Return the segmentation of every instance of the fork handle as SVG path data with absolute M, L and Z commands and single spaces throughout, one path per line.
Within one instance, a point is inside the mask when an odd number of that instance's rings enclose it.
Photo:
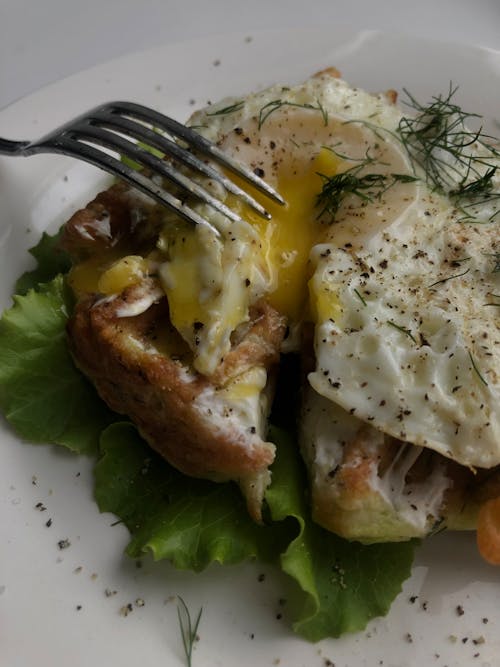
M 0 137 L 0 155 L 16 155 L 21 154 L 29 142 L 25 141 L 15 141 L 4 139 Z

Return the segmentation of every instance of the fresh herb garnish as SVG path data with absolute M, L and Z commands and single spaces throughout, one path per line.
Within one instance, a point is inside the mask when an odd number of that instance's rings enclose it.
M 469 207 L 479 204 L 489 203 L 500 198 L 500 193 L 493 192 L 493 181 L 498 169 L 496 161 L 500 156 L 500 152 L 494 147 L 495 138 L 482 132 L 482 128 L 474 131 L 467 128 L 466 123 L 474 119 L 481 119 L 480 115 L 466 112 L 453 102 L 453 98 L 458 88 L 451 85 L 446 95 L 433 96 L 431 104 L 422 105 L 405 89 L 409 105 L 417 114 L 413 117 L 403 117 L 399 122 L 398 133 L 412 160 L 424 170 L 427 181 L 435 190 L 451 197 L 457 205 L 462 205 L 464 219 L 474 219 L 474 213 Z M 500 212 L 496 210 L 489 216 L 490 221 Z
M 365 308 L 367 305 L 366 301 L 360 293 L 356 288 L 354 288 L 354 292 L 359 299 L 362 303 Z
M 328 126 L 328 112 L 317 98 L 316 105 L 309 103 L 301 104 L 278 99 L 269 102 L 263 106 L 260 110 L 258 118 L 258 129 L 260 130 L 265 121 L 273 112 L 282 107 L 286 106 L 320 111 L 323 119 L 324 126 Z
M 477 197 L 481 197 L 490 192 L 493 187 L 493 177 L 496 175 L 497 167 L 491 166 L 484 174 L 473 181 L 467 182 L 464 178 L 455 189 L 451 190 L 449 194 L 453 197 L 458 198 L 467 198 L 472 199 Z
M 488 302 L 482 305 L 486 306 L 489 306 L 500 307 L 500 301 L 499 302 Z M 500 299 L 500 294 L 493 294 L 493 293 L 489 295 L 494 299 Z
M 410 330 L 404 327 L 398 325 L 394 322 L 389 320 L 386 323 L 406 335 L 416 344 L 417 341 L 415 339 Z
M 431 288 L 439 284 L 445 283 L 446 282 L 452 279 L 457 278 L 463 276 L 469 272 L 471 268 L 467 269 L 461 273 L 452 275 L 436 281 L 428 286 L 428 288 Z
M 193 624 L 190 612 L 185 602 L 182 597 L 178 596 L 178 601 L 177 610 L 179 623 L 185 656 L 186 656 L 187 667 L 192 667 L 192 653 L 195 642 L 197 638 L 197 633 L 203 609 L 204 608 L 200 608 Z
M 136 143 L 137 148 L 139 148 L 148 153 L 160 159 L 164 158 L 164 153 L 157 148 L 147 143 L 140 141 Z M 143 168 L 142 165 L 126 155 L 121 155 L 120 160 L 122 163 L 135 170 L 140 170 Z M 151 129 L 162 137 L 164 133 L 158 128 L 153 127 Z
M 480 372 L 472 355 L 470 351 L 469 350 L 468 354 L 473 368 L 477 375 L 481 381 L 485 386 L 488 386 L 488 382 L 485 379 Z
M 207 112 L 206 115 L 209 116 L 213 116 L 224 115 L 237 112 L 244 108 L 245 102 L 242 100 L 230 105 L 212 112 Z
M 353 194 L 366 203 L 378 199 L 397 182 L 404 183 L 415 182 L 417 178 L 409 174 L 361 173 L 370 165 L 377 161 L 367 154 L 361 162 L 342 172 L 330 176 L 317 172 L 323 182 L 322 191 L 318 194 L 316 203 L 321 209 L 317 217 L 321 218 L 324 214 L 329 214 L 333 221 L 345 197 Z

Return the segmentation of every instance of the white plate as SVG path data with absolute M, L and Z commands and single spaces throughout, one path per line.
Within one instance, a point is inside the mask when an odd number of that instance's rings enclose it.
M 395 667 L 497 665 L 500 653 L 499 572 L 479 560 L 472 535 L 442 535 L 428 541 L 420 550 L 412 576 L 387 617 L 373 621 L 364 633 L 311 645 L 294 636 L 284 621 L 276 618 L 285 580 L 278 574 L 254 564 L 228 568 L 213 567 L 201 575 L 175 572 L 168 564 L 143 561 L 141 568 L 121 554 L 128 538 L 123 526 L 110 527 L 114 517 L 99 514 L 92 498 L 91 463 L 51 447 L 22 445 L 4 425 L 1 432 L 0 501 L 0 665 L 7 667 L 160 666 L 179 667 L 185 665 L 173 596 L 180 594 L 194 611 L 203 604 L 204 612 L 193 662 L 194 667 L 275 665 L 321 667 L 331 660 L 337 666 L 383 665 Z M 500 105 L 500 54 L 494 51 L 369 32 L 347 34 L 329 26 L 323 31 L 288 31 L 226 36 L 167 46 L 111 62 L 57 83 L 0 112 L 0 136 L 32 138 L 98 102 L 118 98 L 140 100 L 184 120 L 195 105 L 230 94 L 238 95 L 274 82 L 293 83 L 328 65 L 336 65 L 350 82 L 373 91 L 406 87 L 421 101 L 448 90 L 450 81 L 461 86 L 456 99 L 465 109 L 481 112 L 492 130 L 497 122 Z M 96 170 L 60 157 L 46 156 L 26 160 L 0 159 L 0 306 L 7 306 L 15 277 L 31 263 L 26 251 L 46 228 L 54 230 L 105 181 Z M 126 618 L 118 611 L 129 602 L 135 608 Z M 60 552 L 57 542 L 68 537 L 71 547 Z M 43 513 L 34 508 L 40 501 L 47 508 Z M 145 601 L 141 608 L 133 604 L 139 598 Z M 261 571 L 269 575 L 258 584 Z M 108 598 L 104 590 L 118 591 Z

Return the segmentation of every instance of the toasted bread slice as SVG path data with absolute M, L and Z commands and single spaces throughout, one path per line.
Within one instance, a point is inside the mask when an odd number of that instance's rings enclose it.
M 167 299 L 156 277 L 146 274 L 133 277 L 132 282 L 113 294 L 101 294 L 95 288 L 95 280 L 81 280 L 76 291 L 78 300 L 67 329 L 70 348 L 76 364 L 94 384 L 101 397 L 113 410 L 130 418 L 150 445 L 175 467 L 186 474 L 219 481 L 234 480 L 240 484 L 253 517 L 259 521 L 263 494 L 270 480 L 269 466 L 274 458 L 275 445 L 266 441 L 267 419 L 272 400 L 275 371 L 285 330 L 285 320 L 266 303 L 258 303 L 250 309 L 248 321 L 234 332 L 231 348 L 211 376 L 202 375 L 193 370 L 191 350 L 170 323 Z M 65 227 L 63 243 L 75 259 L 73 279 L 81 266 L 86 274 L 126 254 L 130 246 L 146 254 L 153 248 L 160 216 L 156 207 L 132 194 L 126 186 L 118 185 L 101 194 L 84 209 L 76 213 Z M 137 225 L 138 203 L 143 220 Z
M 232 479 L 240 483 L 245 492 L 252 516 L 259 518 L 262 495 L 269 480 L 268 467 L 274 459 L 274 445 L 265 441 L 266 421 L 272 391 L 272 368 L 277 361 L 284 323 L 272 309 L 265 305 L 253 310 L 251 325 L 233 350 L 227 364 L 230 374 L 219 368 L 216 377 L 208 378 L 193 372 L 189 364 L 189 351 L 169 324 L 167 302 L 152 279 L 139 285 L 129 287 L 114 299 L 90 297 L 79 302 L 68 325 L 70 348 L 77 365 L 92 381 L 103 400 L 114 410 L 130 417 L 148 443 L 175 467 L 186 474 L 221 481 Z M 133 311 L 135 305 L 143 312 L 129 316 L 123 314 Z M 143 310 L 148 301 L 152 304 Z M 239 399 L 246 393 L 246 400 Z

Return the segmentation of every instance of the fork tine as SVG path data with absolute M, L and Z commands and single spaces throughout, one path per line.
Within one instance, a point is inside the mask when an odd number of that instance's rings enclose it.
M 136 139 L 159 150 L 169 156 L 204 174 L 210 178 L 218 182 L 227 190 L 242 200 L 266 219 L 271 219 L 269 212 L 244 190 L 239 187 L 222 173 L 197 157 L 192 153 L 162 134 L 136 121 L 113 112 L 99 108 L 96 113 L 90 111 L 89 115 L 99 126 L 124 132 Z
M 125 155 L 133 160 L 151 168 L 188 192 L 194 195 L 235 222 L 242 222 L 241 217 L 197 183 L 179 172 L 165 161 L 160 159 L 144 150 L 138 148 L 136 144 L 111 131 L 83 123 L 81 123 L 71 128 L 71 135 L 96 142 L 105 147 Z
M 187 206 L 180 200 L 140 172 L 129 167 L 114 157 L 90 145 L 67 136 L 62 136 L 53 140 L 50 146 L 51 151 L 73 156 L 90 163 L 114 175 L 119 174 L 121 178 L 144 193 L 177 213 L 186 220 L 192 223 L 207 226 L 219 237 L 221 233 L 216 227 L 199 215 L 194 210 Z
M 216 146 L 190 128 L 154 110 L 136 103 L 126 102 L 114 102 L 102 107 L 116 113 L 120 113 L 134 117 L 151 124 L 180 138 L 200 152 L 210 157 L 247 181 L 260 191 L 278 203 L 285 204 L 283 198 L 270 186 L 250 169 L 236 160 L 228 156 Z

